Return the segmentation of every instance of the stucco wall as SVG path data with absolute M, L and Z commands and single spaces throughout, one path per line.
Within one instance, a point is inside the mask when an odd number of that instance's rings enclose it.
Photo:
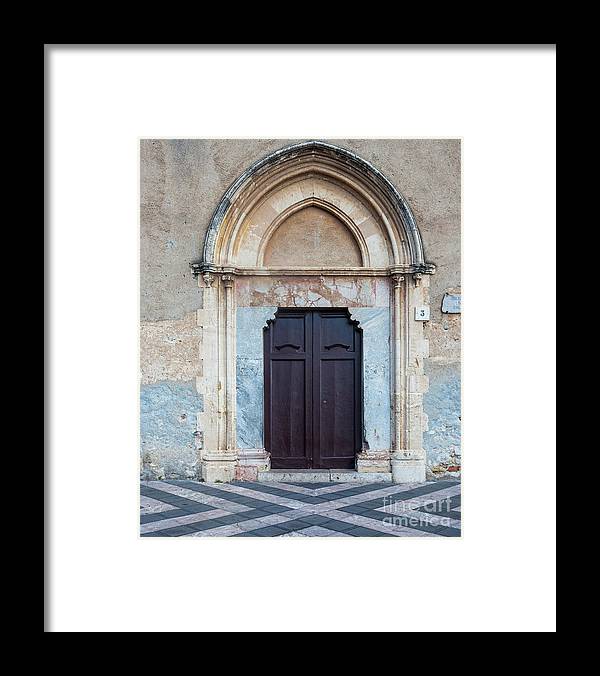
M 196 471 L 194 409 L 203 406 L 193 387 L 199 366 L 198 339 L 194 311 L 202 307 L 202 293 L 188 266 L 199 259 L 205 232 L 213 211 L 223 193 L 244 169 L 262 156 L 300 139 L 253 140 L 217 140 L 141 140 L 141 329 L 142 395 L 141 424 L 143 468 L 147 476 L 165 477 L 192 476 Z M 430 341 L 430 356 L 424 367 L 430 379 L 430 389 L 424 398 L 424 408 L 429 417 L 429 429 L 423 437 L 430 467 L 437 470 L 460 462 L 460 316 L 440 313 L 444 292 L 460 292 L 460 140 L 358 140 L 322 139 L 355 152 L 383 172 L 410 203 L 423 238 L 426 258 L 438 267 L 430 282 L 431 321 L 426 323 L 425 332 Z

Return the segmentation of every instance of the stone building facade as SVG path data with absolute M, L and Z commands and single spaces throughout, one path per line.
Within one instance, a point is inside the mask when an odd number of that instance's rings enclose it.
M 361 336 L 359 444 L 353 468 L 328 473 L 333 480 L 391 480 L 400 483 L 460 473 L 460 179 L 461 145 L 458 139 L 389 140 L 141 140 L 141 470 L 143 478 L 189 478 L 218 481 L 284 478 L 273 473 L 265 426 L 267 402 L 264 335 L 293 308 L 300 313 L 330 308 L 343 309 Z M 302 348 L 293 342 L 282 349 L 296 359 Z M 343 343 L 325 346 L 334 353 L 351 349 Z M 343 425 L 348 417 L 341 408 L 337 424 Z

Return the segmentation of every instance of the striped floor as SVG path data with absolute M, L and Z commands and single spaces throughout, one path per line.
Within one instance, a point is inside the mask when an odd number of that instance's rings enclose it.
M 142 537 L 401 537 L 461 537 L 461 498 L 460 483 L 456 481 L 439 481 L 416 484 L 395 485 L 380 483 L 363 484 L 347 483 L 269 483 L 237 482 L 229 484 L 211 484 L 184 480 L 142 481 L 140 491 L 140 533 Z

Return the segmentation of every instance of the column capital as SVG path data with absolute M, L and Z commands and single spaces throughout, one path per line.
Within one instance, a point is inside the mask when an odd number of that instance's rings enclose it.
M 221 279 L 223 283 L 226 288 L 230 288 L 233 287 L 234 280 L 234 276 L 230 274 L 224 274 Z
M 397 274 L 393 274 L 391 277 L 394 288 L 399 288 L 405 280 L 405 276 L 403 275 Z

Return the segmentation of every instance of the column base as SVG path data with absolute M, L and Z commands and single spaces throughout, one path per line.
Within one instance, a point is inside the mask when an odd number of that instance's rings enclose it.
M 235 470 L 237 462 L 237 455 L 228 453 L 215 453 L 211 454 L 207 454 L 202 458 L 201 465 L 201 480 L 210 483 L 229 483 L 235 479 Z
M 357 454 L 356 459 L 356 470 L 361 473 L 388 473 L 391 471 L 390 464 L 390 452 L 385 450 L 383 451 L 364 451 Z
M 235 469 L 235 479 L 243 481 L 257 481 L 259 472 L 268 472 L 270 469 L 270 454 L 263 449 L 238 449 L 238 463 Z
M 391 461 L 392 479 L 393 483 L 421 483 L 426 481 L 426 465 L 424 459 L 397 458 L 392 457 Z

